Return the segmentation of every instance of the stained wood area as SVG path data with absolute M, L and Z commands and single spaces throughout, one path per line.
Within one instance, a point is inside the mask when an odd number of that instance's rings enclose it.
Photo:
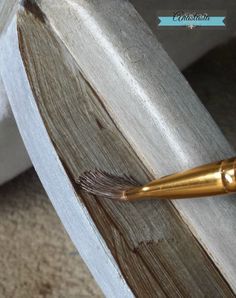
M 212 261 L 179 215 L 172 203 L 167 201 L 150 201 L 131 203 L 118 203 L 81 193 L 77 186 L 76 181 L 82 172 L 89 169 L 98 168 L 108 171 L 114 174 L 130 174 L 143 184 L 153 178 L 152 169 L 146 167 L 134 148 L 119 129 L 119 123 L 115 122 L 103 102 L 103 96 L 93 89 L 85 75 L 65 45 L 58 37 L 44 15 L 37 9 L 30 9 L 26 8 L 18 14 L 18 33 L 20 49 L 24 64 L 31 87 L 49 135 L 78 195 L 78 200 L 82 200 L 115 259 L 124 278 L 135 295 L 141 297 L 234 297 L 233 292 Z

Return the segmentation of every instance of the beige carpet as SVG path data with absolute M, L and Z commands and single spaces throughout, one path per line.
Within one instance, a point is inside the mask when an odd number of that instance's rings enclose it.
M 76 251 L 59 220 L 51 204 L 44 191 L 34 170 L 30 170 L 0 188 L 0 297 L 34 298 L 41 297 L 103 297 L 102 294 L 85 265 Z
M 0 188 L 0 297 L 34 298 L 41 297 L 102 297 L 101 293 L 74 247 L 66 234 L 39 181 L 34 171 L 31 170 Z M 214 50 L 184 72 L 186 77 L 224 132 L 230 142 L 236 147 L 236 127 L 235 123 L 236 109 L 236 70 L 235 66 L 236 56 L 236 40 Z

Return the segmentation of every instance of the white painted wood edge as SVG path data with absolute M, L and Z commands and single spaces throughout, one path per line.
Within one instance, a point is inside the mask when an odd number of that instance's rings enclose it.
M 75 59 L 84 75 L 101 98 L 116 124 L 147 167 L 152 170 L 155 176 L 165 175 L 183 169 L 235 155 L 235 151 L 231 147 L 207 111 L 182 75 L 129 2 L 113 0 L 100 0 L 89 2 L 69 0 L 59 0 L 55 3 L 42 0 L 39 4 L 47 16 L 51 25 Z M 236 239 L 235 235 L 236 217 L 236 203 L 235 196 L 228 196 L 197 200 L 176 200 L 174 204 L 196 237 L 204 247 L 233 289 L 236 291 Z
M 106 296 L 111 297 L 133 297 L 132 293 L 122 276 L 112 256 L 100 234 L 83 204 L 78 199 L 61 163 L 50 140 L 39 113 L 38 109 L 31 91 L 18 48 L 18 39 L 16 29 L 16 18 L 14 18 L 1 40 L 0 47 L 1 52 L 0 61 L 0 66 L 1 72 L 15 117 L 25 144 L 34 166 L 51 201 L 62 222 L 75 245 L 94 277 Z

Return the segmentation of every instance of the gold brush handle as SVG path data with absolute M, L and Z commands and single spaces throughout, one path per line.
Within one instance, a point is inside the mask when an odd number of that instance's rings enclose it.
M 164 177 L 153 181 L 145 186 L 136 188 L 126 191 L 125 195 L 127 200 L 136 200 L 146 198 L 170 199 L 200 197 L 224 194 L 227 193 L 236 192 L 236 158 L 226 160 L 205 165 L 189 170 Z

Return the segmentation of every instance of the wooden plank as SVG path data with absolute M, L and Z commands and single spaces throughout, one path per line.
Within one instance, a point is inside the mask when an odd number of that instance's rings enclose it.
M 21 52 L 33 91 L 46 126 L 59 155 L 65 167 L 75 182 L 83 171 L 92 167 L 102 167 L 109 171 L 120 173 L 135 173 L 135 177 L 145 182 L 150 176 L 114 123 L 95 92 L 81 74 L 77 65 L 74 60 L 63 45 L 59 43 L 43 23 L 31 15 L 25 14 L 19 20 L 19 38 Z M 96 200 L 81 193 L 81 197 L 119 265 L 122 272 L 135 294 L 141 297 L 149 295 L 170 296 L 174 294 L 179 296 L 194 293 L 198 295 L 227 295 L 223 290 L 223 284 L 210 261 L 205 259 L 204 253 L 188 230 L 181 221 L 172 206 L 167 202 L 156 202 L 129 204 L 125 204 Z M 191 251 L 189 258 L 185 257 Z M 32 30 L 28 30 L 29 24 Z M 37 52 L 40 46 L 40 54 Z M 175 244 L 175 250 L 171 247 Z M 155 217 L 155 226 L 153 227 Z
M 42 115 L 51 137 L 63 162 L 75 181 L 84 170 L 93 167 L 101 167 L 119 173 L 135 173 L 136 178 L 146 181 L 150 175 L 144 167 L 119 131 L 102 104 L 101 99 L 82 76 L 77 64 L 63 46 L 50 35 L 50 30 L 46 31 L 40 19 L 28 14 L 19 20 L 19 31 L 21 51 L 30 81 Z M 121 269 L 127 280 L 132 278 L 128 275 L 139 269 L 142 273 L 130 285 L 135 293 L 141 296 L 155 294 L 169 295 L 176 293 L 187 295 L 191 292 L 208 294 L 212 294 L 215 286 L 212 288 L 215 272 L 205 272 L 205 268 L 209 267 L 214 271 L 204 260 L 204 253 L 186 228 L 182 224 L 171 205 L 165 202 L 155 202 L 132 204 L 127 205 L 110 202 L 92 200 L 88 198 L 85 204 L 107 242 L 110 249 L 115 251 L 124 237 L 125 241 L 118 252 L 121 256 L 139 249 L 141 243 L 140 253 L 144 257 L 130 263 L 129 270 L 125 271 L 125 262 L 120 260 Z M 163 261 L 159 263 L 157 258 L 150 258 L 156 254 Z M 178 253 L 171 249 L 173 242 Z M 34 26 L 34 30 L 27 30 L 29 25 Z M 155 226 L 149 231 L 155 217 Z M 150 275 L 149 271 L 163 274 Z M 35 54 L 40 46 L 40 56 Z M 186 258 L 188 251 L 192 251 L 188 258 Z M 147 279 L 151 281 L 150 285 L 145 283 Z M 176 261 L 169 264 L 170 258 Z M 149 267 L 144 265 L 151 260 Z M 116 257 L 117 251 L 113 252 L 113 256 Z M 164 226 L 160 233 L 160 225 Z M 56 54 L 54 49 L 60 49 Z M 170 272 L 166 271 L 169 265 Z M 107 226 L 112 227 L 107 231 Z M 57 63 L 62 60 L 66 62 Z M 138 265 L 136 269 L 133 264 Z M 190 271 L 192 276 L 188 277 Z M 181 243 L 177 239 L 182 239 Z M 184 250 L 182 246 L 187 246 Z M 130 254 L 128 259 L 132 259 Z
M 127 1 L 106 0 L 87 2 L 82 1 L 60 0 L 55 3 L 42 0 L 39 5 L 47 16 L 49 22 L 58 36 L 64 43 L 88 81 L 99 96 L 115 123 L 144 164 L 155 177 L 234 155 L 235 153 L 191 88 L 152 34 L 151 30 L 146 26 L 139 15 Z M 190 229 L 205 248 L 232 287 L 236 290 L 236 252 L 235 223 L 236 213 L 235 196 L 230 197 L 210 198 L 206 200 L 199 200 L 177 201 L 173 202 Z
M 91 271 L 96 280 L 108 297 L 117 297 L 115 293 L 119 293 L 120 297 L 132 297 L 133 295 L 122 276 L 118 267 L 100 234 L 93 222 L 84 205 L 80 202 L 70 181 L 67 176 L 58 156 L 48 135 L 31 91 L 18 48 L 18 40 L 16 28 L 16 19 L 14 18 L 4 35 L 0 43 L 0 68 L 14 114 L 27 149 L 36 170 L 63 224 L 82 257 Z
M 107 101 L 115 99 L 101 96 L 100 92 L 92 86 L 88 76 L 82 73 L 78 57 L 71 54 L 65 41 L 57 37 L 45 18 L 37 18 L 28 11 L 21 14 L 18 25 L 21 53 L 35 99 L 32 96 L 17 49 L 17 39 L 13 48 L 8 35 L 1 48 L 4 52 L 4 61 L 2 69 L 14 111 L 23 136 L 37 170 L 63 222 L 105 293 L 122 297 L 131 295 L 130 289 L 138 296 L 150 295 L 171 296 L 234 296 L 220 274 L 178 214 L 170 202 L 141 202 L 133 204 L 123 204 L 104 201 L 80 194 L 81 201 L 75 201 L 75 195 L 44 129 L 34 101 L 36 100 L 50 137 L 73 183 L 84 169 L 97 166 L 118 173 L 131 173 L 142 182 L 153 177 L 153 168 L 141 157 L 146 156 L 146 151 L 136 150 L 136 145 L 124 131 L 123 118 L 117 120 L 119 109 L 107 109 Z M 100 239 L 91 219 L 86 212 L 85 205 L 106 242 L 99 245 Z M 96 260 L 89 255 L 95 244 L 100 248 L 96 255 Z M 114 68 L 115 76 L 125 82 L 128 78 Z M 10 77 L 17 72 L 21 74 L 16 83 L 12 84 Z M 132 130 L 131 124 L 140 125 L 139 118 L 134 118 L 134 124 L 130 123 L 126 127 Z M 117 274 L 116 262 L 122 273 L 122 280 Z M 165 171 L 163 165 L 165 161 L 157 160 L 160 164 L 160 171 Z M 129 88 L 125 97 L 134 100 Z M 130 17 L 135 12 L 128 6 Z M 175 160 L 169 167 L 178 167 Z M 109 256 L 106 244 L 114 257 Z M 128 109 L 132 116 L 132 104 Z M 163 51 L 158 47 L 162 58 Z M 210 124 L 214 122 L 207 116 Z M 143 107 L 139 103 L 138 110 Z M 200 110 L 206 113 L 200 105 Z M 179 75 L 180 81 L 184 79 Z M 14 35 L 14 23 L 12 29 Z M 145 123 L 146 119 L 140 119 Z M 103 277 L 99 276 L 103 272 Z

